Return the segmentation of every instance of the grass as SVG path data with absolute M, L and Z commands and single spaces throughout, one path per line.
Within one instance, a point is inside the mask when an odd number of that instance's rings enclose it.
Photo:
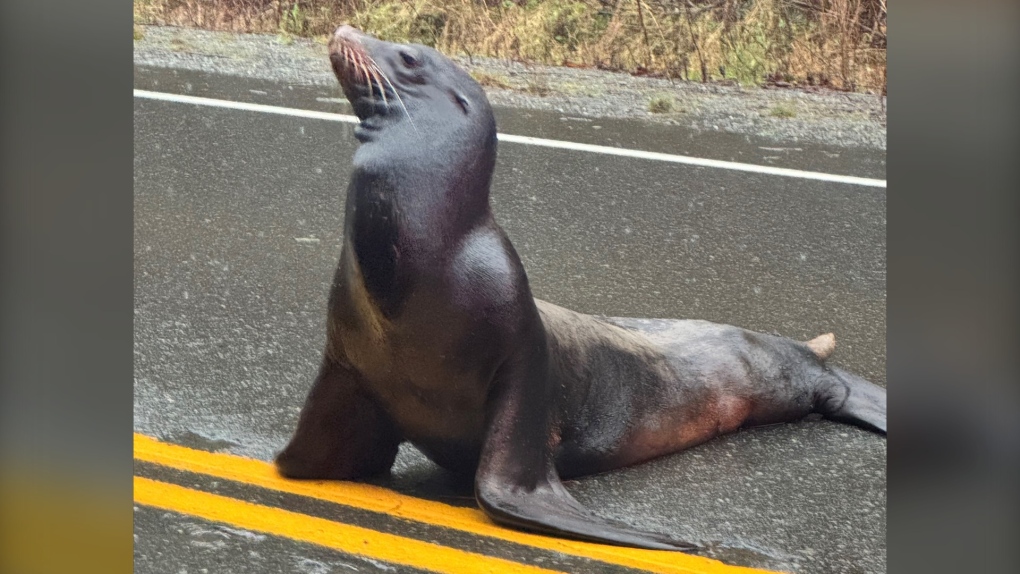
M 788 104 L 777 104 L 769 110 L 769 116 L 784 119 L 792 118 L 796 116 L 796 111 L 794 107 Z
M 482 71 L 472 71 L 470 74 L 479 84 L 485 87 L 490 87 L 502 89 L 509 89 L 512 87 L 507 76 L 500 74 L 495 74 Z
M 133 36 L 134 41 L 138 41 L 144 39 L 144 31 L 139 25 L 134 25 Z
M 648 109 L 652 113 L 659 114 L 663 114 L 671 112 L 675 109 L 675 101 L 671 96 L 665 95 L 658 95 L 651 98 Z
M 170 49 L 177 52 L 184 51 L 188 51 L 192 48 L 186 41 L 176 38 L 171 40 L 170 45 Z
M 327 37 L 338 23 L 345 21 L 389 41 L 423 43 L 447 53 L 485 56 L 552 65 L 575 65 L 631 72 L 642 70 L 670 77 L 703 82 L 727 80 L 755 86 L 775 77 L 794 84 L 823 86 L 847 90 L 885 90 L 886 0 L 691 0 L 687 2 L 666 2 L 659 0 L 484 0 L 280 0 L 134 0 L 134 15 L 136 23 L 164 23 L 222 30 L 287 34 L 297 37 Z
M 532 76 L 528 79 L 524 89 L 524 91 L 530 94 L 543 97 L 551 94 L 552 90 L 549 84 L 548 78 L 544 75 L 539 74 Z
M 304 35 L 309 23 L 304 9 L 302 9 L 300 2 L 294 1 L 287 10 L 283 11 L 279 20 L 279 30 L 282 36 L 289 37 L 293 35 L 299 36 Z
M 605 92 L 597 86 L 587 83 L 565 81 L 559 82 L 556 86 L 556 90 L 560 93 L 572 96 L 599 97 Z

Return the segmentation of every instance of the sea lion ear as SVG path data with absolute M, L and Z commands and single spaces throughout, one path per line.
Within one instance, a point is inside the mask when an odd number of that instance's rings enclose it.
M 454 100 L 462 110 L 465 114 L 469 114 L 471 106 L 470 101 L 466 97 L 461 94 L 457 92 L 453 92 L 452 95 Z

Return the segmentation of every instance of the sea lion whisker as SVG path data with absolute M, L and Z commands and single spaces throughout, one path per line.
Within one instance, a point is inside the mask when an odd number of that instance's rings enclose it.
M 409 112 L 402 100 L 396 88 L 381 69 L 373 61 L 373 65 L 378 72 L 381 78 L 389 85 L 402 109 L 403 109 L 406 116 L 410 124 L 416 133 L 420 138 L 421 133 L 417 128 L 411 117 Z
M 353 48 L 349 48 L 349 67 L 355 81 L 359 83 L 362 81 L 362 72 L 359 65 L 360 57 L 357 51 Z
M 369 99 L 374 99 L 374 95 L 373 84 L 369 74 L 367 66 L 365 64 L 364 59 L 358 61 L 361 70 L 364 72 L 364 82 L 368 89 L 369 95 Z
M 349 73 L 354 67 L 354 58 L 353 53 L 349 46 L 345 45 L 342 45 L 342 56 L 343 58 L 345 71 Z
M 377 80 L 384 104 L 388 109 L 389 103 L 385 88 L 383 85 L 382 81 L 377 71 Z
M 373 77 L 373 81 L 376 82 L 384 104 L 388 109 L 389 105 L 385 87 L 384 87 L 381 78 L 380 80 L 381 72 L 378 67 L 373 63 L 369 70 Z

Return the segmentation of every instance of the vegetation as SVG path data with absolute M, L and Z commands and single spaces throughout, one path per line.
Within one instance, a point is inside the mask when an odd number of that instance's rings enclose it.
M 769 110 L 769 116 L 777 118 L 792 118 L 796 116 L 796 111 L 793 106 L 786 104 L 778 104 Z
M 474 71 L 470 73 L 474 80 L 484 87 L 490 87 L 504 89 L 508 89 L 512 87 L 509 80 L 506 76 L 500 74 L 496 74 L 480 71 Z
M 134 11 L 136 23 L 185 25 L 218 30 L 276 33 L 286 36 L 325 37 L 341 22 L 347 22 L 389 41 L 424 43 L 446 52 L 495 57 L 543 64 L 586 66 L 700 81 L 735 80 L 747 85 L 774 84 L 818 85 L 847 90 L 885 90 L 886 40 L 886 0 L 135 0 Z
M 660 95 L 652 98 L 649 103 L 649 112 L 660 114 L 668 113 L 674 110 L 675 102 L 671 96 L 665 95 Z
M 530 94 L 543 97 L 552 94 L 552 88 L 550 87 L 548 77 L 543 74 L 530 75 L 523 90 Z

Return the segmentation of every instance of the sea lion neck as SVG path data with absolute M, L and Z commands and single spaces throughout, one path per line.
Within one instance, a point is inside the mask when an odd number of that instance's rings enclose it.
M 399 226 L 401 233 L 446 243 L 468 234 L 479 224 L 491 218 L 489 199 L 491 180 L 495 163 L 495 132 L 490 141 L 467 141 L 439 132 L 436 139 L 425 143 L 400 126 L 387 126 L 368 141 L 362 143 L 354 155 L 348 200 L 353 208 L 364 213 L 377 210 L 380 203 L 385 203 L 395 216 L 386 224 Z
M 401 218 L 401 223 L 408 226 L 444 225 L 452 229 L 470 229 L 469 223 L 489 214 L 488 196 L 496 155 L 496 128 L 494 118 L 483 89 L 466 72 L 445 56 L 426 46 L 385 42 L 347 26 L 340 26 L 330 43 L 330 62 L 344 92 L 361 122 L 354 132 L 360 144 L 353 161 L 352 188 L 357 192 L 352 198 L 356 203 L 376 201 L 374 194 L 382 193 L 402 213 L 415 215 Z

